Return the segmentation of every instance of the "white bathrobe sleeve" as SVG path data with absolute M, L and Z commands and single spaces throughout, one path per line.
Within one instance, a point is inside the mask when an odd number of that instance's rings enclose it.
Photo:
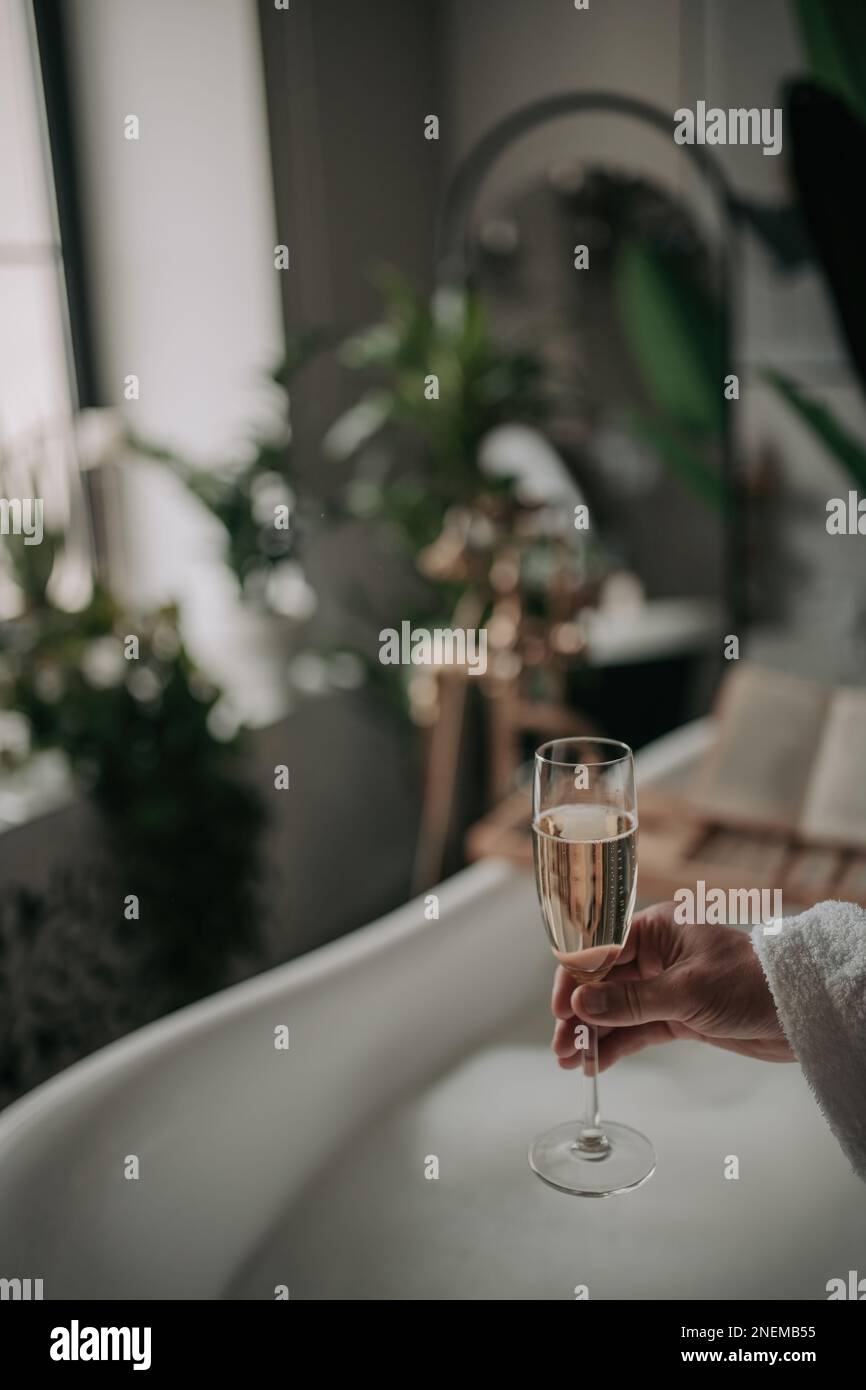
M 856 1173 L 866 1179 L 866 911 L 857 905 L 828 900 L 796 916 L 766 926 L 756 925 L 751 937 L 772 993 L 782 1026 L 820 1108 Z

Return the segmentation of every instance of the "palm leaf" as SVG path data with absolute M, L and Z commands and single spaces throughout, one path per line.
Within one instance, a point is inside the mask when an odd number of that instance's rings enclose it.
M 614 273 L 615 292 L 626 335 L 649 394 L 656 406 L 685 429 L 702 433 L 719 432 L 722 421 L 723 397 L 722 322 L 719 307 L 695 282 L 684 275 L 675 260 L 643 242 L 629 241 L 620 249 Z
M 814 401 L 793 381 L 777 371 L 769 370 L 763 374 L 766 379 L 824 445 L 827 450 L 851 475 L 860 486 L 866 487 L 866 447 L 850 433 L 833 415 L 827 407 Z
M 706 463 L 689 443 L 683 440 L 665 421 L 635 414 L 629 416 L 629 424 L 634 435 L 642 439 L 656 453 L 672 474 L 678 477 L 704 502 L 723 511 L 728 501 L 728 491 L 724 478 Z
M 811 74 L 818 83 L 843 99 L 861 119 L 866 119 L 866 6 L 854 0 L 795 0 L 795 11 L 811 68 Z

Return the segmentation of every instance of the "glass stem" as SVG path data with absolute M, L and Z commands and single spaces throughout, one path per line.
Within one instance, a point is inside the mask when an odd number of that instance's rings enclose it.
M 584 1156 L 601 1157 L 609 1150 L 609 1143 L 603 1129 L 599 1109 L 598 1086 L 598 1035 L 596 1026 L 588 1025 L 588 1038 L 584 1065 L 585 1079 L 585 1111 L 580 1136 L 577 1147 Z

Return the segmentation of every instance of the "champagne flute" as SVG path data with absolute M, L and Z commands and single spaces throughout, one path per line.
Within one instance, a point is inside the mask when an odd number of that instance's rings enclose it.
M 533 841 L 536 884 L 544 923 L 557 960 L 580 985 L 600 982 L 616 962 L 629 931 L 636 896 L 638 819 L 632 749 L 617 740 L 594 738 L 564 738 L 543 744 L 535 754 L 533 788 Z M 531 1168 L 548 1184 L 571 1194 L 606 1197 L 641 1185 L 654 1173 L 656 1158 L 649 1139 L 626 1125 L 601 1121 L 598 1097 L 598 1040 L 595 1026 L 578 1024 L 574 1035 L 578 1049 L 583 1049 L 586 1097 L 584 1119 L 559 1125 L 535 1139 L 528 1154 Z

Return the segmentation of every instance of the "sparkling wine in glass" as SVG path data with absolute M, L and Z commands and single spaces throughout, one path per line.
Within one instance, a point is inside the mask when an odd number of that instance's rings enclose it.
M 533 790 L 533 841 L 536 882 L 543 920 L 556 958 L 578 984 L 599 983 L 615 964 L 630 928 L 636 894 L 638 825 L 633 756 L 628 745 L 609 739 L 569 738 L 545 743 L 535 754 Z M 529 1153 L 530 1166 L 547 1184 L 576 1195 L 607 1196 L 642 1185 L 655 1171 L 655 1153 L 647 1137 L 621 1123 L 601 1122 L 598 1097 L 596 1027 L 579 1025 L 581 1041 L 585 1042 L 584 1065 L 586 1096 L 584 1119 L 563 1123 L 534 1140 Z

